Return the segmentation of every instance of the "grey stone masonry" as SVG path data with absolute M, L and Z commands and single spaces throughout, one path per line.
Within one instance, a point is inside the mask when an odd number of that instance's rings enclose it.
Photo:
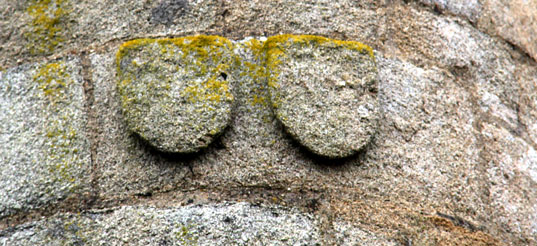
M 80 195 L 88 188 L 89 182 L 90 155 L 89 144 L 86 134 L 86 116 L 84 108 L 84 94 L 79 59 L 68 57 L 67 58 L 51 62 L 20 66 L 0 73 L 0 218 L 12 214 L 16 211 L 34 209 L 44 206 L 49 206 L 67 197 Z

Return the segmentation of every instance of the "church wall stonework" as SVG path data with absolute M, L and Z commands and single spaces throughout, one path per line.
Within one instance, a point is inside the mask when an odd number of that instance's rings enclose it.
M 146 0 L 142 1 L 0 0 L 0 205 L 0 244 L 7 245 L 355 245 L 537 245 L 537 2 L 492 0 L 472 1 L 304 1 Z M 189 119 L 171 117 L 187 109 Z M 133 80 L 143 87 L 129 87 Z M 347 43 L 361 48 L 354 52 Z M 176 81 L 188 81 L 176 87 Z

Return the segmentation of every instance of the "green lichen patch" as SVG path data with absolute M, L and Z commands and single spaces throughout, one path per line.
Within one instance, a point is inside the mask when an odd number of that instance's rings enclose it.
M 281 35 L 268 38 L 262 48 L 265 54 L 265 67 L 271 101 L 277 117 L 283 124 L 288 132 L 302 144 L 316 154 L 332 158 L 340 158 L 354 154 L 365 146 L 376 132 L 378 120 L 377 81 L 377 69 L 371 48 L 358 42 L 333 40 L 322 37 L 307 35 Z
M 27 14 L 31 17 L 30 30 L 24 34 L 25 37 L 28 42 L 27 47 L 29 50 L 30 54 L 37 55 L 48 54 L 52 53 L 57 46 L 64 41 L 62 30 L 66 21 L 69 12 L 68 10 L 69 0 L 31 0 L 29 5 L 26 10 Z
M 156 148 L 165 152 L 191 153 L 207 146 L 228 124 L 234 99 L 232 91 L 233 83 L 232 68 L 237 61 L 233 51 L 233 44 L 228 40 L 222 37 L 201 35 L 188 37 L 168 39 L 142 39 L 126 42 L 120 48 L 116 57 L 118 81 L 118 90 L 121 97 L 122 106 L 125 118 L 130 130 L 136 133 Z

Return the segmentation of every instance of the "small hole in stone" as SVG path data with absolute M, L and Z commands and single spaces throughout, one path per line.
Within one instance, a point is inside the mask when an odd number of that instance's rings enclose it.
M 226 216 L 223 221 L 223 222 L 227 223 L 231 223 L 233 220 L 233 219 L 227 216 Z

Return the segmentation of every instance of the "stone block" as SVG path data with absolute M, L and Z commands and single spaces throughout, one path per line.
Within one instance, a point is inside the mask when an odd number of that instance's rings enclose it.
M 331 158 L 347 157 L 357 152 L 367 145 L 375 134 L 378 126 L 377 71 L 372 48 L 358 42 L 333 40 L 318 36 L 302 35 L 298 36 L 290 35 L 281 35 L 268 38 L 264 45 L 269 89 L 272 103 L 276 116 L 283 124 L 288 132 L 303 145 L 314 153 Z
M 138 135 L 157 149 L 164 152 L 181 153 L 190 153 L 206 147 L 226 128 L 230 120 L 234 98 L 232 92 L 234 84 L 229 81 L 235 79 L 230 75 L 230 70 L 234 69 L 235 57 L 232 52 L 233 44 L 225 38 L 214 36 L 205 36 L 201 35 L 174 39 L 149 39 L 135 40 L 124 43 L 120 48 L 117 55 L 117 61 L 118 89 L 124 116 L 130 130 Z
M 122 245 L 269 245 L 319 245 L 321 236 L 319 230 L 319 225 L 314 216 L 291 209 L 275 206 L 260 206 L 247 203 L 227 203 L 223 203 L 194 206 L 163 208 L 144 206 L 128 206 L 101 211 L 90 211 L 80 214 L 60 214 L 47 219 L 22 225 L 13 232 L 0 232 L 0 242 L 4 245 L 75 245 L 82 244 L 97 245 L 101 244 Z
M 86 129 L 87 118 L 84 107 L 85 100 L 79 60 L 75 58 L 68 58 L 52 62 L 19 66 L 0 73 L 0 218 L 22 210 L 29 210 L 51 205 L 70 196 L 80 196 L 88 189 L 91 163 L 89 144 Z

